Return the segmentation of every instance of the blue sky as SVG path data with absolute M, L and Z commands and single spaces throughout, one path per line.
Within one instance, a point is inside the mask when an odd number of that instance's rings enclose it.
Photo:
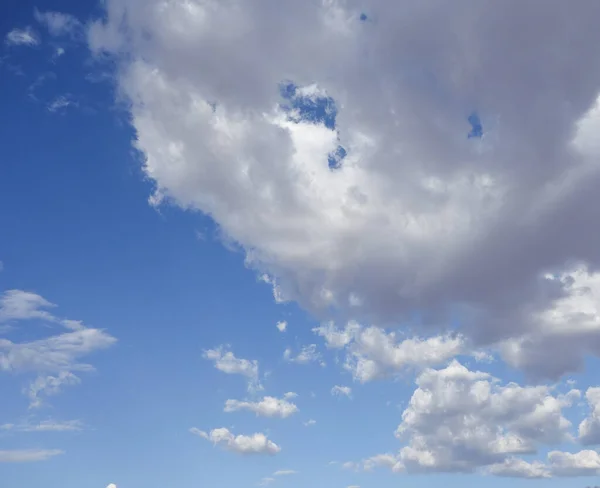
M 158 1 L 111 0 L 107 2 L 5 2 L 0 8 L 0 118 L 0 298 L 0 477 L 3 487 L 120 488 L 267 486 L 379 487 L 408 486 L 588 486 L 600 475 L 600 395 L 598 373 L 600 349 L 600 285 L 593 239 L 568 216 L 595 204 L 543 191 L 556 175 L 540 162 L 548 144 L 574 144 L 578 159 L 552 161 L 558 167 L 576 166 L 590 172 L 569 176 L 568 196 L 586 194 L 585 180 L 596 178 L 598 110 L 593 108 L 600 86 L 594 70 L 580 74 L 580 86 L 591 86 L 589 100 L 575 99 L 576 87 L 557 84 L 538 95 L 582 107 L 574 115 L 539 107 L 515 126 L 522 79 L 507 78 L 506 91 L 490 81 L 490 94 L 477 92 L 478 82 L 495 68 L 464 61 L 475 57 L 469 46 L 411 32 L 414 51 L 385 51 L 401 40 L 385 19 L 404 14 L 432 31 L 434 12 L 398 12 L 386 2 L 323 2 L 323 6 L 291 4 L 254 17 L 249 10 L 206 9 L 202 2 L 173 2 L 166 12 Z M 545 222 L 555 222 L 585 244 L 558 243 L 541 252 L 552 230 Z M 446 62 L 459 52 L 466 74 L 458 82 Z M 529 211 L 541 244 L 516 220 Z M 482 32 L 471 29 L 484 54 L 497 52 Z M 539 65 L 541 72 L 572 73 L 571 66 Z M 572 140 L 555 132 L 562 127 L 578 127 Z M 294 46 L 323 47 L 305 58 Z M 245 31 L 248 43 L 219 33 Z M 546 49 L 534 38 L 531 56 Z M 424 76 L 441 89 L 417 82 Z M 572 13 L 579 20 L 591 16 L 586 11 Z M 484 24 L 495 14 L 479 13 Z M 412 324 L 416 310 L 425 318 Z

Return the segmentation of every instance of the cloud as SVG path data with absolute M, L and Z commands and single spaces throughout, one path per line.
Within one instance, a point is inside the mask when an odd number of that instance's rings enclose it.
M 22 450 L 0 450 L 0 463 L 18 463 L 31 462 L 44 461 L 58 455 L 64 454 L 63 451 L 55 449 L 51 450 L 35 449 L 26 449 Z
M 111 483 L 105 488 L 117 488 L 117 485 L 113 483 Z
M 94 371 L 94 366 L 78 361 L 83 357 L 96 351 L 108 348 L 116 343 L 116 339 L 101 329 L 88 328 L 81 321 L 60 318 L 50 313 L 47 309 L 56 306 L 36 294 L 19 290 L 9 290 L 0 297 L 0 322 L 13 322 L 21 320 L 37 319 L 62 326 L 69 331 L 28 342 L 16 343 L 6 339 L 0 339 L 0 372 L 17 373 L 33 373 L 37 376 L 24 391 L 30 397 L 30 407 L 39 407 L 42 403 L 42 396 L 54 395 L 60 391 L 64 386 L 78 384 L 80 379 L 74 372 Z
M 220 428 L 214 429 L 207 433 L 196 428 L 191 428 L 190 432 L 210 441 L 215 445 L 218 445 L 229 451 L 240 454 L 264 454 L 273 455 L 279 453 L 282 449 L 276 444 L 261 433 L 255 433 L 250 436 L 242 435 L 235 436 L 226 428 Z
M 336 396 L 343 396 L 350 397 L 352 392 L 351 388 L 347 386 L 343 386 L 335 385 L 331 390 L 331 395 Z
M 394 332 L 386 333 L 383 329 L 375 327 L 363 327 L 355 322 L 349 322 L 344 329 L 337 329 L 333 323 L 328 323 L 312 330 L 325 339 L 327 347 L 336 349 L 345 348 L 347 352 L 345 368 L 351 372 L 355 380 L 364 383 L 403 371 L 408 368 L 420 368 L 442 364 L 456 356 L 468 352 L 463 336 L 436 336 L 425 339 L 411 338 L 398 342 Z
M 255 391 L 262 390 L 262 386 L 259 381 L 259 366 L 257 360 L 250 360 L 238 358 L 223 345 L 215 349 L 205 350 L 202 356 L 206 359 L 214 362 L 215 368 L 225 373 L 230 374 L 241 375 L 249 379 L 248 391 Z
M 283 398 L 287 400 L 291 399 L 299 397 L 298 396 L 298 394 L 294 392 L 286 392 L 285 394 L 284 392 Z
M 391 467 L 396 471 L 419 472 L 472 472 L 487 466 L 494 466 L 493 470 L 506 474 L 519 472 L 540 473 L 540 464 L 527 465 L 511 459 L 515 455 L 536 453 L 540 446 L 550 446 L 574 440 L 570 433 L 571 423 L 562 414 L 563 409 L 570 406 L 580 394 L 576 389 L 565 395 L 554 395 L 549 386 L 522 386 L 512 383 L 502 386 L 498 380 L 483 372 L 469 370 L 454 359 L 448 367 L 438 370 L 428 369 L 419 374 L 416 381 L 418 387 L 414 392 L 407 407 L 402 414 L 402 422 L 396 431 L 396 437 L 407 442 L 397 455 L 381 455 L 363 462 L 364 467 L 383 465 Z
M 283 470 L 274 471 L 273 476 L 287 476 L 297 474 L 297 471 L 293 470 L 285 469 Z
M 514 458 L 507 459 L 504 463 L 490 466 L 488 472 L 495 475 L 500 476 L 520 478 L 545 478 L 560 477 L 593 476 L 600 474 L 600 455 L 597 451 L 585 450 L 575 453 L 552 451 L 547 454 L 548 462 L 544 463 L 537 461 L 530 463 L 520 459 Z
M 525 8 L 517 1 L 453 5 L 432 1 L 411 0 L 398 9 L 396 2 L 380 0 L 362 2 L 359 10 L 353 2 L 282 2 L 267 7 L 258 1 L 203 5 L 182 1 L 149 0 L 139 9 L 138 0 L 109 0 L 103 17 L 90 25 L 87 39 L 93 52 L 117 56 L 121 63 L 116 76 L 120 95 L 129 99 L 136 147 L 145 154 L 144 171 L 157 187 L 153 201 L 210 214 L 228 241 L 237 243 L 245 252 L 247 263 L 272 284 L 278 301 L 294 300 L 321 317 L 336 313 L 371 324 L 402 323 L 417 310 L 423 314 L 423 327 L 444 324 L 459 317 L 460 330 L 478 345 L 513 339 L 539 356 L 554 357 L 537 334 L 539 316 L 569 292 L 567 283 L 546 284 L 545 273 L 563 273 L 565 264 L 575 259 L 596 270 L 600 262 L 600 235 L 588 231 L 600 203 L 597 129 L 600 125 L 600 60 L 595 51 L 600 35 L 594 20 L 600 15 L 598 2 L 583 2 L 574 8 L 559 0 L 545 1 L 543 20 L 535 8 Z M 578 366 L 584 347 L 578 347 L 549 372 L 557 374 Z M 360 22 L 365 10 L 378 22 Z M 513 365 L 528 363 L 513 353 Z M 598 355 L 598 349 L 591 343 L 588 352 Z M 567 15 L 574 23 L 556 22 Z
M 0 430 L 24 432 L 56 432 L 77 431 L 81 431 L 83 428 L 83 423 L 79 420 L 63 421 L 46 420 L 33 424 L 28 422 L 21 424 L 8 424 L 0 425 Z
M 584 445 L 595 445 L 600 444 L 600 387 L 590 387 L 586 392 L 585 396 L 590 408 L 590 413 L 588 417 L 583 420 L 579 426 L 579 440 Z
M 77 102 L 73 101 L 70 96 L 65 95 L 61 95 L 52 100 L 47 106 L 48 111 L 53 113 L 63 111 L 67 108 L 71 106 L 78 106 Z
M 287 328 L 287 321 L 278 321 L 276 325 L 277 329 L 281 332 L 285 332 Z
M 82 24 L 72 15 L 59 12 L 48 11 L 42 12 L 36 8 L 34 11 L 34 16 L 36 21 L 45 26 L 50 34 L 53 36 L 65 36 L 63 35 L 75 36 L 82 33 Z
M 233 412 L 241 410 L 247 410 L 253 412 L 258 416 L 269 417 L 275 417 L 286 418 L 298 412 L 298 407 L 293 403 L 289 402 L 285 399 L 280 399 L 266 395 L 262 400 L 256 402 L 240 401 L 230 399 L 226 401 L 224 411 L 227 412 Z
M 320 365 L 324 366 L 324 364 L 321 360 L 321 356 L 317 349 L 316 344 L 311 344 L 302 347 L 298 354 L 294 355 L 290 347 L 285 349 L 283 357 L 286 361 L 299 364 L 308 364 L 314 362 L 320 361 Z
M 309 419 L 309 420 L 303 423 L 303 425 L 307 427 L 315 425 L 317 423 L 316 420 L 312 419 Z
M 5 42 L 7 45 L 16 46 L 22 45 L 25 46 L 34 46 L 39 45 L 40 42 L 38 36 L 35 32 L 31 27 L 27 27 L 23 29 L 19 29 L 15 28 L 8 33 L 5 38 Z

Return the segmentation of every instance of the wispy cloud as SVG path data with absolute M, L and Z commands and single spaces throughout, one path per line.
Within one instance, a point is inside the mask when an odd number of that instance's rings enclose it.
M 56 449 L 49 450 L 39 449 L 26 449 L 24 450 L 0 450 L 0 463 L 18 463 L 44 461 L 58 455 L 64 454 L 64 451 Z
M 40 41 L 38 36 L 35 32 L 31 27 L 27 27 L 23 29 L 15 28 L 8 33 L 5 38 L 5 44 L 13 46 L 34 46 L 39 45 Z

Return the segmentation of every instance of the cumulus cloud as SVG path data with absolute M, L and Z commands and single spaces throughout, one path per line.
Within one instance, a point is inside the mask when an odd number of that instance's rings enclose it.
M 331 390 L 331 395 L 336 396 L 343 396 L 350 397 L 352 391 L 350 387 L 346 386 L 335 385 Z
M 276 323 L 276 325 L 277 329 L 281 332 L 285 332 L 287 328 L 287 321 L 280 321 Z
M 68 331 L 29 342 L 16 343 L 7 339 L 0 339 L 0 372 L 30 374 L 38 375 L 24 390 L 30 400 L 30 408 L 42 406 L 42 397 L 56 394 L 65 386 L 78 384 L 81 380 L 74 372 L 94 371 L 94 366 L 80 361 L 80 359 L 98 350 L 106 349 L 115 343 L 116 339 L 101 329 L 87 327 L 80 321 L 60 318 L 47 310 L 56 306 L 34 293 L 17 290 L 11 290 L 4 293 L 0 299 L 0 322 L 13 322 L 31 319 L 37 319 L 61 326 Z
M 50 450 L 38 449 L 25 449 L 21 450 L 0 450 L 0 463 L 18 463 L 31 462 L 44 461 L 58 455 L 64 454 L 63 451 L 55 449 Z
M 591 387 L 586 392 L 585 396 L 589 406 L 590 410 L 589 416 L 583 420 L 579 426 L 579 439 L 582 444 L 587 445 L 593 445 L 600 444 L 600 387 Z
M 208 360 L 213 361 L 215 368 L 225 373 L 241 375 L 249 379 L 248 390 L 253 391 L 262 390 L 259 380 L 259 366 L 257 360 L 250 360 L 236 357 L 226 346 L 221 346 L 215 349 L 204 350 L 203 357 Z
M 27 28 L 21 29 L 16 28 L 12 30 L 7 34 L 5 38 L 5 42 L 7 45 L 16 46 L 20 45 L 29 46 L 35 46 L 40 43 L 39 38 L 35 31 L 29 26 Z
M 234 400 L 230 399 L 226 401 L 224 411 L 227 412 L 233 412 L 241 410 L 247 410 L 253 412 L 258 416 L 269 417 L 275 417 L 286 418 L 298 412 L 298 408 L 295 404 L 290 402 L 285 399 L 280 399 L 266 395 L 262 400 L 255 402 Z
M 255 433 L 249 436 L 243 435 L 234 435 L 226 428 L 221 428 L 213 429 L 208 433 L 193 427 L 190 432 L 210 441 L 215 445 L 218 445 L 229 451 L 240 454 L 264 454 L 273 455 L 279 453 L 282 449 L 276 444 L 267 438 L 266 434 L 260 433 Z
M 512 458 L 520 454 L 535 454 L 540 446 L 554 445 L 573 440 L 570 433 L 571 423 L 563 416 L 563 409 L 570 406 L 580 393 L 574 390 L 564 395 L 555 395 L 549 386 L 520 386 L 514 383 L 501 385 L 498 380 L 483 372 L 469 370 L 454 359 L 446 368 L 438 370 L 427 369 L 418 375 L 416 382 L 418 387 L 414 392 L 407 407 L 402 414 L 402 422 L 396 430 L 396 436 L 407 443 L 397 454 L 387 454 L 373 457 L 363 462 L 362 467 L 388 466 L 395 471 L 420 472 L 472 472 L 487 466 L 497 474 L 513 475 L 529 473 L 530 477 L 539 477 L 544 470 L 539 464 L 529 464 Z M 558 474 L 560 468 L 553 468 L 552 473 Z M 556 454 L 555 464 L 560 457 Z
M 460 354 L 467 352 L 465 341 L 461 336 L 436 336 L 425 339 L 411 338 L 397 341 L 395 332 L 386 333 L 383 329 L 375 327 L 363 327 L 355 322 L 349 322 L 344 329 L 337 329 L 333 323 L 328 323 L 312 330 L 324 338 L 328 348 L 346 348 L 347 352 L 345 368 L 351 372 L 355 380 L 363 383 L 411 368 L 420 368 L 439 365 Z
M 136 147 L 145 154 L 144 172 L 157 186 L 151 202 L 169 203 L 211 215 L 227 238 L 245 250 L 247 262 L 272 284 L 278 301 L 295 300 L 313 312 L 326 316 L 331 309 L 369 323 L 400 323 L 418 309 L 425 325 L 441 324 L 458 315 L 463 331 L 478 344 L 514 339 L 538 356 L 554 357 L 539 334 L 538 318 L 570 292 L 566 283 L 547 284 L 543 274 L 564 272 L 565 263 L 574 259 L 596 268 L 600 262 L 600 234 L 588 231 L 600 201 L 597 130 L 600 125 L 600 60 L 595 52 L 600 36 L 595 20 L 600 14 L 599 2 L 587 1 L 571 6 L 560 0 L 545 1 L 542 19 L 538 9 L 516 0 L 447 4 L 434 0 L 404 2 L 401 8 L 391 0 L 356 2 L 215 2 L 108 0 L 104 17 L 91 24 L 88 34 L 91 50 L 120 59 L 117 81 L 121 95 L 130 100 Z M 578 347 L 555 367 L 536 359 L 533 370 L 548 366 L 555 375 L 577 367 L 584 351 L 599 354 L 594 342 Z M 529 367 L 524 355 L 507 348 L 513 364 Z M 359 21 L 367 9 L 378 22 Z M 563 338 L 581 344 L 564 329 Z

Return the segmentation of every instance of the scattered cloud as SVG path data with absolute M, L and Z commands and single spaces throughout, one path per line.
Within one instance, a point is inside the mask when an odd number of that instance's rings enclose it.
M 298 412 L 298 408 L 295 404 L 290 402 L 285 399 L 279 399 L 274 397 L 266 396 L 262 400 L 255 402 L 234 400 L 230 399 L 226 401 L 224 411 L 227 412 L 233 412 L 241 410 L 247 410 L 253 412 L 258 416 L 286 418 Z
M 307 364 L 318 361 L 323 366 L 326 364 L 321 360 L 321 356 L 317 349 L 317 344 L 311 344 L 302 347 L 300 351 L 295 355 L 293 353 L 291 348 L 286 348 L 283 355 L 285 361 L 300 364 Z
M 34 17 L 36 21 L 45 26 L 51 36 L 62 36 L 66 35 L 71 36 L 76 36 L 82 34 L 83 25 L 72 15 L 59 12 L 48 11 L 42 12 L 36 8 L 34 11 Z
M 333 323 L 328 323 L 312 330 L 317 334 L 325 338 L 327 348 L 340 349 L 345 348 L 347 352 L 345 363 L 345 368 L 351 372 L 355 380 L 364 383 L 400 372 L 408 368 L 421 368 L 435 366 L 446 363 L 455 356 L 465 353 L 467 349 L 464 338 L 460 336 L 435 336 L 427 339 L 409 338 L 398 342 L 395 332 L 386 333 L 383 329 L 376 327 L 364 327 L 353 321 L 348 323 L 344 329 L 337 329 Z
M 22 450 L 0 450 L 0 463 L 19 463 L 44 461 L 58 455 L 64 454 L 63 451 L 55 449 L 51 450 L 35 449 L 26 449 Z
M 518 458 L 509 458 L 502 463 L 493 465 L 489 467 L 488 472 L 497 476 L 520 478 L 541 478 L 564 477 L 589 476 L 596 476 L 600 474 L 600 454 L 596 451 L 585 450 L 575 453 L 552 451 L 547 454 L 547 463 L 536 461 L 530 463 Z
M 47 106 L 48 111 L 54 113 L 63 111 L 67 108 L 71 106 L 77 106 L 78 104 L 77 102 L 73 101 L 71 96 L 65 95 L 60 95 L 51 101 Z
M 27 27 L 23 29 L 16 28 L 12 30 L 6 35 L 5 42 L 7 45 L 16 46 L 36 46 L 40 43 L 38 35 L 35 32 L 31 27 Z
M 94 366 L 79 361 L 79 359 L 96 351 L 105 349 L 115 344 L 116 339 L 101 329 L 89 328 L 79 321 L 59 318 L 47 310 L 55 306 L 37 294 L 18 290 L 11 290 L 4 293 L 0 299 L 0 322 L 13 322 L 22 320 L 37 319 L 62 326 L 69 331 L 30 342 L 16 343 L 6 339 L 0 339 L 0 372 L 17 373 L 33 373 L 37 376 L 24 391 L 29 396 L 31 408 L 39 407 L 42 403 L 42 396 L 55 395 L 65 386 L 77 384 L 81 381 L 74 371 L 81 372 L 94 371 Z
M 78 431 L 83 430 L 83 423 L 78 420 L 65 421 L 45 420 L 38 423 L 33 423 L 27 422 L 19 424 L 8 424 L 0 425 L 0 430 L 20 432 L 55 432 Z
M 303 423 L 303 425 L 307 427 L 315 425 L 317 423 L 316 420 L 312 419 L 310 419 Z
M 298 396 L 298 394 L 294 392 L 286 392 L 285 394 L 284 392 L 283 398 L 287 400 L 291 399 L 299 397 Z
M 334 396 L 343 396 L 350 397 L 352 392 L 351 388 L 347 386 L 343 386 L 335 385 L 331 390 L 331 394 Z
M 208 360 L 213 361 L 215 368 L 227 374 L 232 374 L 241 375 L 247 378 L 249 382 L 248 387 L 248 391 L 259 391 L 263 389 L 259 381 L 259 366 L 257 360 L 250 360 L 238 358 L 229 350 L 227 346 L 221 346 L 215 349 L 205 350 L 202 356 Z
M 285 332 L 287 329 L 287 321 L 278 321 L 276 325 L 277 329 L 281 332 Z
M 235 436 L 226 428 L 220 428 L 214 429 L 207 433 L 196 428 L 191 428 L 190 432 L 210 441 L 215 445 L 218 445 L 229 451 L 240 454 L 264 454 L 273 455 L 279 453 L 282 449 L 276 444 L 267 438 L 266 434 L 260 433 L 255 433 L 250 436 L 242 435 Z

